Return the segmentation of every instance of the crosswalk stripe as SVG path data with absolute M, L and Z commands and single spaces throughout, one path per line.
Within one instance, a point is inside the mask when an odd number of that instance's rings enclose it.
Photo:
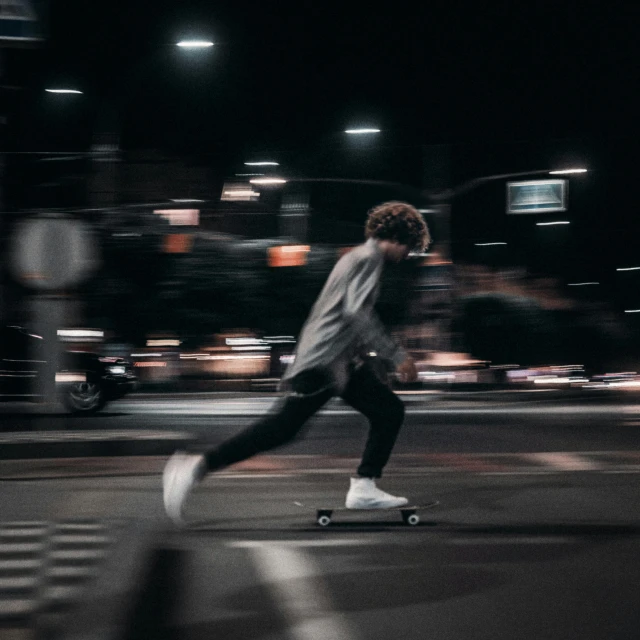
M 37 607 L 37 601 L 34 599 L 26 599 L 4 600 L 0 600 L 0 619 L 5 618 L 20 617 L 28 615 L 34 612 Z
M 0 577 L 0 591 L 19 590 L 32 589 L 36 587 L 39 583 L 38 579 L 32 575 L 27 575 L 25 576 Z
M 40 537 L 46 534 L 46 527 L 30 528 L 8 528 L 2 527 L 0 530 L 0 544 L 2 544 L 2 538 L 31 538 Z
M 14 555 L 38 552 L 42 551 L 44 548 L 44 544 L 40 542 L 36 543 L 0 543 L 0 555 Z
M 0 523 L 0 623 L 32 616 L 57 615 L 76 599 L 89 580 L 97 574 L 99 565 L 107 556 L 110 548 L 116 541 L 116 534 L 122 526 L 121 521 L 104 521 L 87 519 L 77 521 L 69 520 L 46 522 L 17 521 Z

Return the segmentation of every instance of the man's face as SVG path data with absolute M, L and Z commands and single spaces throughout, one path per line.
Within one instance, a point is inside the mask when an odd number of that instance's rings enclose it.
M 410 252 L 410 247 L 405 244 L 401 244 L 397 242 L 391 242 L 389 248 L 388 253 L 388 257 L 389 261 L 396 263 L 400 263 L 407 258 Z

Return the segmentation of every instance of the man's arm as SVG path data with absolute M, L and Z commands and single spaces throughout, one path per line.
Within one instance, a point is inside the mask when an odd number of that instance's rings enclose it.
M 344 317 L 364 344 L 376 351 L 379 356 L 393 363 L 396 368 L 406 361 L 409 357 L 403 349 L 392 340 L 373 308 L 375 292 L 381 273 L 382 267 L 369 261 L 362 261 L 357 263 L 348 275 L 348 279 L 343 305 Z

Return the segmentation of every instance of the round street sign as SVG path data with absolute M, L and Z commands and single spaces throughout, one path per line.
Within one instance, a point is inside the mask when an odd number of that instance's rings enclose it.
M 10 264 L 15 277 L 24 285 L 37 290 L 58 290 L 77 285 L 98 265 L 97 245 L 88 226 L 79 220 L 63 217 L 42 216 L 28 219 L 18 225 L 11 240 L 11 251 Z

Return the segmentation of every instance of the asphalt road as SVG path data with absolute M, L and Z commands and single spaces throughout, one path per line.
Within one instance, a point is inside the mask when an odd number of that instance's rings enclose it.
M 633 396 L 626 402 L 605 402 L 589 399 L 565 400 L 542 395 L 520 401 L 492 396 L 485 399 L 470 400 L 404 395 L 408 414 L 396 448 L 398 454 L 425 453 L 500 453 L 633 451 L 638 447 L 637 428 L 640 424 L 640 404 Z M 107 439 L 115 434 L 129 440 L 181 440 L 214 443 L 226 438 L 268 411 L 276 400 L 269 396 L 245 398 L 205 394 L 189 396 L 133 396 L 111 404 L 106 411 L 91 417 L 75 417 L 60 411 L 44 414 L 31 406 L 31 413 L 25 413 L 25 408 L 6 404 L 0 406 L 0 443 L 5 444 L 19 440 L 50 442 L 67 439 L 77 441 Z M 286 453 L 306 455 L 351 455 L 359 453 L 366 433 L 366 419 L 338 400 L 328 404 L 322 412 L 311 420 L 299 441 L 287 447 Z M 173 445 L 169 441 L 166 450 L 156 453 L 168 453 Z
M 423 515 L 422 523 L 414 527 L 403 526 L 397 514 L 340 514 L 326 530 L 315 525 L 315 505 L 341 501 L 347 484 L 344 472 L 329 472 L 317 475 L 246 473 L 210 477 L 193 493 L 185 511 L 190 525 L 179 532 L 167 527 L 161 509 L 160 476 L 103 478 L 70 477 L 65 479 L 3 482 L 1 505 L 5 522 L 55 521 L 114 522 L 147 520 L 155 525 L 154 544 L 173 562 L 146 587 L 156 592 L 138 622 L 139 637 L 299 639 L 477 638 L 576 639 L 636 637 L 640 622 L 636 591 L 640 576 L 640 506 L 636 475 L 571 472 L 539 475 L 458 473 L 388 474 L 384 486 L 420 498 L 438 497 L 442 504 Z M 22 576 L 14 570 L 8 580 Z M 92 623 L 85 621 L 88 636 Z
M 637 405 L 547 401 L 475 402 L 408 399 L 407 423 L 381 485 L 417 501 L 440 500 L 415 528 L 404 525 L 397 513 L 336 513 L 329 528 L 317 527 L 315 507 L 341 504 L 366 431 L 363 421 L 337 402 L 316 419 L 301 442 L 207 478 L 193 493 L 185 509 L 189 527 L 174 531 L 163 515 L 160 474 L 167 455 L 15 460 L 2 460 L 0 508 L 0 637 L 26 637 L 30 620 L 3 630 L 3 616 L 20 606 L 43 611 L 37 592 L 28 592 L 30 571 L 70 571 L 55 562 L 95 556 L 95 542 L 87 535 L 77 536 L 81 549 L 57 549 L 56 544 L 67 544 L 68 534 L 53 536 L 54 543 L 24 544 L 21 537 L 30 523 L 82 523 L 148 523 L 158 569 L 144 585 L 143 605 L 137 606 L 133 637 L 331 640 L 410 638 L 627 639 L 637 637 L 640 621 L 637 599 L 640 576 L 640 455 L 637 445 Z M 2 414 L 3 437 L 18 433 L 24 419 L 28 435 L 74 433 L 80 438 L 115 430 L 139 434 L 184 432 L 196 441 L 218 441 L 264 411 L 268 399 L 131 397 L 100 417 L 77 420 L 62 414 L 26 417 L 11 411 Z M 128 564 L 115 552 L 115 577 L 125 574 Z M 89 636 L 95 621 L 85 614 L 82 630 Z M 98 562 L 85 570 L 98 577 L 106 572 Z M 84 586 L 75 591 L 76 609 L 83 605 Z M 42 551 L 54 549 L 55 563 Z

